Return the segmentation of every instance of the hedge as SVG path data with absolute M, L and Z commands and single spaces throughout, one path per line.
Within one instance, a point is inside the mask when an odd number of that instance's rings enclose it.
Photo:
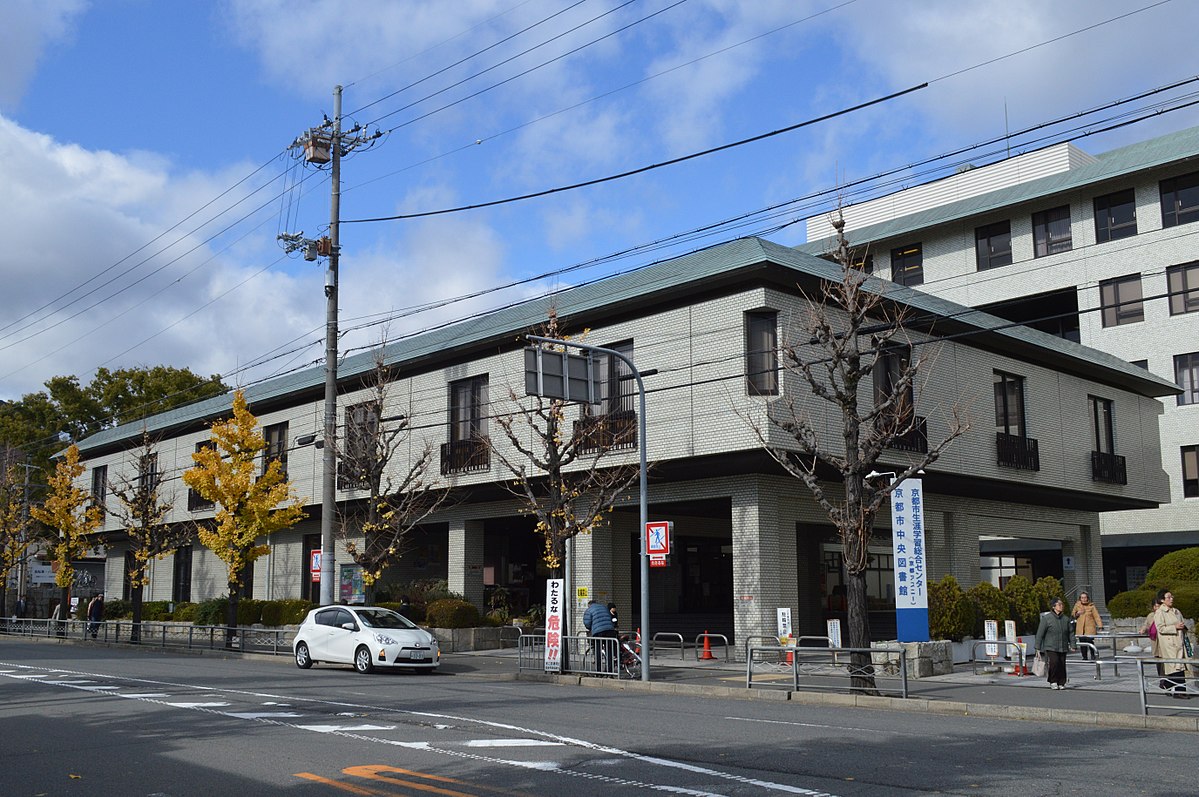
M 1152 607 L 1152 601 L 1158 590 L 1143 587 L 1136 590 L 1119 593 L 1107 602 L 1109 612 L 1116 618 L 1145 618 Z M 1199 619 L 1199 581 L 1178 582 L 1168 588 L 1174 596 L 1174 607 L 1187 619 Z
M 1149 569 L 1146 576 L 1145 587 L 1157 589 L 1166 588 L 1172 591 L 1174 586 L 1186 582 L 1199 582 L 1199 547 L 1193 547 L 1172 552 L 1160 557 Z
M 453 598 L 445 598 L 429 603 L 426 609 L 426 624 L 432 627 L 443 628 L 463 628 L 480 626 L 480 617 L 478 609 L 472 604 L 466 601 Z

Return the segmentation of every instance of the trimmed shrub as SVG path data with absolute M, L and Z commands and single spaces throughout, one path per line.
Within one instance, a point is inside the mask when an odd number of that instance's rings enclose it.
M 1166 588 L 1173 591 L 1175 586 L 1187 582 L 1199 582 L 1199 546 L 1171 552 L 1161 557 L 1149 568 L 1146 578 L 1145 587 L 1155 589 Z
M 1053 600 L 1060 598 L 1065 601 L 1065 590 L 1060 580 L 1050 576 L 1046 576 L 1037 580 L 1033 586 L 1038 599 L 1041 612 L 1051 611 Z M 1070 612 L 1071 606 L 1066 604 L 1065 611 Z
M 975 638 L 982 638 L 984 634 L 984 620 L 997 620 L 1000 624 L 1000 634 L 1003 634 L 1003 621 L 1010 619 L 1014 619 L 1011 604 L 1006 595 L 996 587 L 988 582 L 982 582 L 973 586 L 966 592 L 966 596 L 976 609 L 976 617 L 974 629 Z
M 172 616 L 169 610 L 169 602 L 165 601 L 142 601 L 142 622 L 160 622 L 172 619 Z
M 1155 594 L 1154 590 L 1141 588 L 1136 590 L 1128 591 L 1117 594 L 1107 601 L 1107 608 L 1113 618 L 1143 618 L 1147 616 L 1152 608 L 1152 602 Z
M 175 610 L 173 615 L 173 619 L 178 622 L 195 622 L 196 612 L 196 604 L 189 602 L 181 602 L 175 604 Z
M 105 600 L 104 615 L 104 619 L 109 620 L 124 619 L 132 616 L 132 605 L 130 601 L 119 599 Z
M 205 626 L 225 626 L 228 607 L 228 601 L 225 596 L 204 601 L 195 605 L 195 624 Z
M 279 625 L 299 625 L 311 609 L 315 608 L 316 604 L 304 599 L 283 599 L 273 602 L 278 604 L 281 610 L 279 620 Z
M 973 604 L 967 600 L 965 594 L 954 577 L 947 574 L 940 582 L 929 583 L 928 597 L 930 636 L 933 640 L 942 639 L 960 641 L 966 636 L 972 633 L 975 623 L 975 610 Z
M 472 604 L 466 601 L 452 598 L 444 598 L 428 604 L 426 613 L 427 623 L 430 627 L 445 628 L 461 628 L 474 627 L 480 624 L 479 610 Z
M 261 621 L 264 626 L 271 627 L 277 627 L 282 625 L 282 607 L 278 601 L 264 601 L 261 610 Z
M 1026 634 L 1035 632 L 1039 623 L 1040 611 L 1040 603 L 1033 584 L 1025 577 L 1017 575 L 1009 579 L 1002 590 L 1012 606 L 1012 612 L 1017 623 L 1018 633 Z
M 240 626 L 247 626 L 262 622 L 262 610 L 264 601 L 246 598 L 242 598 L 238 601 L 237 608 L 237 624 Z

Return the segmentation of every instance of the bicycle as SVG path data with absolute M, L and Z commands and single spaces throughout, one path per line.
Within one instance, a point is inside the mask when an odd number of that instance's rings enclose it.
M 632 679 L 639 679 L 641 675 L 642 662 L 641 655 L 641 642 L 627 635 L 620 636 L 620 667 L 623 674 Z

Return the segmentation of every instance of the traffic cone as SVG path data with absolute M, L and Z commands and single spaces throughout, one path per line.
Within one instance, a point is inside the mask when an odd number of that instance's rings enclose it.
M 711 653 L 710 639 L 707 635 L 709 631 L 705 630 L 704 642 L 702 654 L 699 658 L 701 660 L 716 660 L 716 657 Z

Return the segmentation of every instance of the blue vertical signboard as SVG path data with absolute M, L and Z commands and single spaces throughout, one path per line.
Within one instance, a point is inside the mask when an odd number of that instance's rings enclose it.
M 930 641 L 927 600 L 926 557 L 922 479 L 908 479 L 895 486 L 892 492 L 892 537 L 893 543 L 897 637 L 899 642 L 917 642 Z

